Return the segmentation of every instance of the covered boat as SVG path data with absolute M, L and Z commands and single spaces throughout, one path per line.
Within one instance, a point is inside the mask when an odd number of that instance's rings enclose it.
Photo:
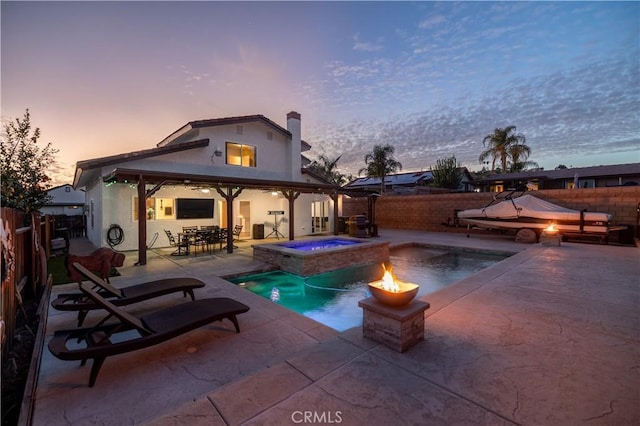
M 517 197 L 507 196 L 501 200 L 497 197 L 487 206 L 483 208 L 458 211 L 458 218 L 462 223 L 486 229 L 510 229 L 514 230 L 531 229 L 538 232 L 552 224 L 558 229 L 560 233 L 569 232 L 600 233 L 605 234 L 609 233 L 610 223 L 613 218 L 610 214 L 604 213 L 581 211 L 566 208 L 535 197 L 528 194 Z

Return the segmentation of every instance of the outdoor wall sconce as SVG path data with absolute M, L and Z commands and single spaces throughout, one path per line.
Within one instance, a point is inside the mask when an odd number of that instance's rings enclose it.
M 222 155 L 222 151 L 218 148 L 214 151 L 214 155 L 217 157 L 221 157 Z

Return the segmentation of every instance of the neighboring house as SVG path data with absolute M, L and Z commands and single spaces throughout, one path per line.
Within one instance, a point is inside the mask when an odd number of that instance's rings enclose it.
M 563 189 L 605 187 L 629 185 L 640 185 L 640 163 L 623 164 L 552 170 L 535 170 L 516 173 L 497 174 L 475 180 L 476 190 L 480 192 L 498 192 L 526 185 L 533 189 Z
M 99 247 L 114 243 L 109 231 L 115 224 L 124 238 L 118 238 L 118 250 L 138 250 L 141 264 L 146 263 L 147 246 L 161 247 L 170 245 L 164 231 L 181 232 L 184 226 L 203 226 L 216 225 L 231 230 L 236 224 L 243 227 L 242 237 L 259 237 L 261 227 L 265 236 L 283 236 L 292 240 L 295 236 L 326 232 L 333 229 L 338 216 L 336 208 L 340 188 L 307 174 L 301 166 L 309 162 L 301 153 L 311 148 L 301 137 L 301 116 L 295 112 L 289 112 L 286 129 L 262 115 L 256 115 L 193 121 L 186 124 L 150 149 L 77 162 L 74 182 L 74 188 L 85 188 L 88 207 L 87 235 L 93 244 Z M 233 250 L 229 243 L 227 251 Z
M 433 180 L 433 175 L 431 171 L 420 171 L 418 172 L 412 172 L 392 174 L 385 177 L 385 193 L 390 194 L 394 193 L 399 194 L 412 194 L 424 192 L 420 190 L 429 186 Z M 381 179 L 378 177 L 361 177 L 343 186 L 344 189 L 353 190 L 359 190 L 379 192 Z M 473 176 L 465 167 L 461 167 L 459 172 L 463 175 L 458 191 L 465 192 L 472 191 Z
M 48 189 L 48 195 L 52 198 L 45 206 L 40 209 L 40 213 L 47 215 L 59 215 L 74 216 L 83 215 L 85 202 L 85 190 L 75 190 L 69 183 Z

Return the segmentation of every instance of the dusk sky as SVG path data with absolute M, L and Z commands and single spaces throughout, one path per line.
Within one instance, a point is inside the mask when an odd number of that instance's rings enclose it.
M 56 184 L 71 183 L 77 161 L 151 148 L 190 120 L 261 114 L 286 128 L 286 114 L 291 110 L 302 114 L 303 139 L 313 146 L 307 157 L 343 155 L 338 164 L 341 172 L 356 175 L 375 144 L 391 144 L 405 171 L 428 170 L 439 159 L 454 156 L 473 171 L 482 168 L 477 159 L 483 148 L 482 139 L 495 128 L 516 125 L 533 151 L 530 160 L 549 170 L 560 164 L 573 167 L 640 162 L 640 2 L 115 2 L 1 2 L 1 102 L 3 123 L 22 116 L 28 107 L 33 125 L 42 128 L 41 143 L 51 142 L 58 151 L 59 172 L 54 175 Z

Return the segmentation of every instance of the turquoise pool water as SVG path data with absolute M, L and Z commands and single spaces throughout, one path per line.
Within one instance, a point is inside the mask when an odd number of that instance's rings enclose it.
M 347 240 L 343 239 L 339 239 L 334 239 L 322 240 L 314 241 L 292 242 L 279 244 L 280 246 L 294 249 L 304 251 L 326 250 L 327 249 L 345 246 L 351 246 L 360 243 L 357 241 Z
M 307 277 L 303 277 L 282 271 L 277 271 L 234 278 L 229 281 L 296 312 L 304 315 L 339 331 L 343 331 L 362 324 L 362 310 L 358 305 L 358 301 L 370 296 L 366 283 L 382 278 L 383 270 L 380 264 L 348 268 Z M 390 251 L 390 260 L 396 277 L 401 280 L 417 283 L 421 286 L 417 297 L 426 295 L 473 274 L 506 258 L 505 255 L 443 250 L 423 247 L 408 247 Z

